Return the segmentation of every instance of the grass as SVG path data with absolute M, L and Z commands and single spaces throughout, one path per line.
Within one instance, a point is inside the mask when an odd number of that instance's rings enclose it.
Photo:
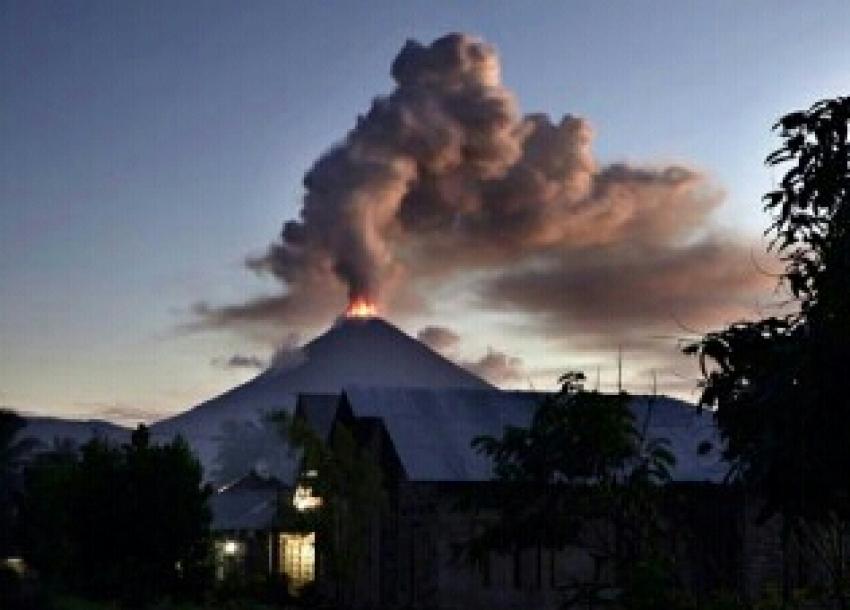
M 230 600 L 218 602 L 212 602 L 200 605 L 187 603 L 165 602 L 160 602 L 152 606 L 149 610 L 279 610 L 279 608 L 262 604 L 253 601 Z M 120 605 L 113 602 L 97 602 L 71 596 L 60 596 L 53 599 L 52 610 L 123 610 Z

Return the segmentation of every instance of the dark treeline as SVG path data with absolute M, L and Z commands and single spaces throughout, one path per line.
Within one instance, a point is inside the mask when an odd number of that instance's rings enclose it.
M 35 454 L 25 465 L 8 465 L 15 482 L 17 508 L 4 525 L 4 530 L 15 533 L 7 539 L 8 550 L 18 550 L 29 570 L 37 574 L 41 592 L 60 591 L 91 599 L 118 602 L 123 607 L 141 607 L 164 597 L 181 599 L 201 597 L 211 584 L 210 513 L 206 502 L 212 490 L 203 484 L 202 468 L 181 437 L 164 444 L 150 444 L 147 428 L 140 426 L 132 435 L 131 442 L 120 446 L 95 438 L 78 449 L 61 443 L 50 450 Z

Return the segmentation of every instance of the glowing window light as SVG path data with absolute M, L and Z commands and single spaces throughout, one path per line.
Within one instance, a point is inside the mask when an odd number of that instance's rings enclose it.
M 293 498 L 293 505 L 297 511 L 302 512 L 318 508 L 322 505 L 322 500 L 320 497 L 313 495 L 311 487 L 303 485 L 296 486 Z
M 315 577 L 315 532 L 304 534 L 296 534 L 286 533 L 280 534 L 280 565 L 283 573 L 288 577 L 290 592 L 295 593 L 304 585 L 314 581 Z
M 225 555 L 232 556 L 237 554 L 239 547 L 238 542 L 233 540 L 225 540 L 223 547 L 223 552 Z

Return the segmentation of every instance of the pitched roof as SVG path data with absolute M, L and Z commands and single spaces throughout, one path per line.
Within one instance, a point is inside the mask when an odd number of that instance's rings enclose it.
M 477 453 L 471 446 L 472 440 L 479 435 L 500 436 L 506 426 L 528 427 L 537 406 L 545 394 L 532 392 L 456 389 L 372 388 L 352 387 L 344 391 L 345 399 L 355 417 L 376 417 L 383 421 L 409 479 L 421 481 L 485 481 L 493 478 L 493 467 L 490 459 Z M 656 438 L 667 438 L 677 461 L 671 472 L 675 481 L 720 481 L 727 470 L 720 458 L 721 444 L 711 413 L 698 413 L 692 405 L 664 396 L 652 400 L 638 395 L 630 404 L 640 427 L 647 426 L 648 436 Z M 705 440 L 712 444 L 711 450 L 700 456 L 699 449 Z
M 277 518 L 279 497 L 290 488 L 274 477 L 267 477 L 251 472 L 246 476 L 223 488 L 213 495 L 209 502 L 212 515 L 211 530 L 216 531 L 243 530 L 261 530 L 273 528 Z
M 356 417 L 376 417 L 382 419 L 409 479 L 425 481 L 482 481 L 492 479 L 492 460 L 475 452 L 471 446 L 472 439 L 481 435 L 500 435 L 506 425 L 527 426 L 541 396 L 535 393 L 488 390 L 437 390 L 402 388 L 365 388 L 355 387 L 344 390 L 347 403 Z
M 298 396 L 295 412 L 295 417 L 303 417 L 318 436 L 324 440 L 328 440 L 337 410 L 340 398 L 340 394 L 331 394 L 303 393 Z

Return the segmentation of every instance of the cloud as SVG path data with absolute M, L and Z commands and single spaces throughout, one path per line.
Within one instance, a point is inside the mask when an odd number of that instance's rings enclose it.
M 433 350 L 444 354 L 450 352 L 456 348 L 460 341 L 460 336 L 450 329 L 445 327 L 432 325 L 422 328 L 417 334 L 418 340 L 426 344 Z
M 633 343 L 641 337 L 659 333 L 687 333 L 687 329 L 706 329 L 723 320 L 739 319 L 751 314 L 759 298 L 776 280 L 760 272 L 748 261 L 746 249 L 741 244 L 710 239 L 682 247 L 667 247 L 623 245 L 575 251 L 559 251 L 540 259 L 536 268 L 508 271 L 480 286 L 482 301 L 493 307 L 500 307 L 533 314 L 541 329 L 578 340 L 584 337 L 609 347 L 623 341 Z
M 196 304 L 196 328 L 263 328 L 264 333 L 324 325 L 344 308 L 347 297 L 364 296 L 380 301 L 382 311 L 396 317 L 427 309 L 433 285 L 476 277 L 479 310 L 512 310 L 526 315 L 538 331 L 573 335 L 591 345 L 608 345 L 661 329 L 674 330 L 677 323 L 712 326 L 725 319 L 745 314 L 774 281 L 756 271 L 749 258 L 750 243 L 735 235 L 719 234 L 710 219 L 724 195 L 701 171 L 686 164 L 599 164 L 592 154 L 593 129 L 587 120 L 567 114 L 556 120 L 541 114 L 521 114 L 515 95 L 501 82 L 499 58 L 493 46 L 466 34 L 449 34 L 428 45 L 408 41 L 392 64 L 393 91 L 377 98 L 348 134 L 320 157 L 306 173 L 299 217 L 284 224 L 279 240 L 246 264 L 254 272 L 271 276 L 282 285 L 282 293 L 232 305 Z
M 484 356 L 477 360 L 460 362 L 461 366 L 473 373 L 497 385 L 523 380 L 526 376 L 521 358 L 512 357 L 503 352 L 497 351 L 490 348 Z
M 215 358 L 212 362 L 214 366 L 231 369 L 264 369 L 267 365 L 266 360 L 255 355 L 234 354 L 228 358 Z
M 114 402 L 75 402 L 74 406 L 84 409 L 86 413 L 86 417 L 94 417 L 119 424 L 128 425 L 135 425 L 139 423 L 150 423 L 162 418 L 164 414 L 155 410 L 137 406 Z
M 487 354 L 476 360 L 465 360 L 456 354 L 460 346 L 462 336 L 447 327 L 435 325 L 423 327 L 417 334 L 417 339 L 443 355 L 453 362 L 475 374 L 497 385 L 506 384 L 527 379 L 529 373 L 524 369 L 522 358 L 510 356 L 504 352 L 488 348 Z

